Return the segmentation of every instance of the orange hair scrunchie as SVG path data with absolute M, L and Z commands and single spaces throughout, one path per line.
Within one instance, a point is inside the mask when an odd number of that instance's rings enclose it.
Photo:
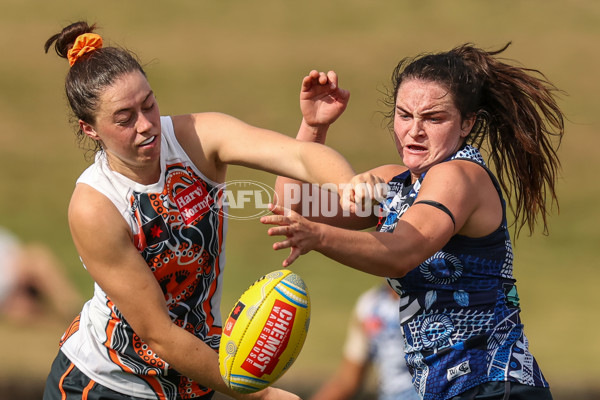
M 85 33 L 77 37 L 74 43 L 72 48 L 68 51 L 67 56 L 70 66 L 71 66 L 82 56 L 92 51 L 102 48 L 103 43 L 102 39 L 98 34 L 90 33 Z

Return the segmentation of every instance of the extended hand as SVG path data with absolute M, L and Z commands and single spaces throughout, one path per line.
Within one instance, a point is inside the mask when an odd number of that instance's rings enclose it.
M 385 200 L 389 187 L 385 181 L 380 177 L 369 172 L 365 172 L 354 176 L 349 183 L 343 189 L 340 202 L 343 209 L 357 214 L 361 211 L 370 213 L 370 209 L 373 205 L 381 203 Z
M 269 208 L 274 214 L 261 217 L 260 221 L 264 224 L 278 225 L 268 229 L 269 236 L 286 236 L 286 239 L 273 244 L 273 249 L 278 250 L 287 248 L 291 249 L 289 256 L 282 263 L 283 267 L 287 267 L 293 263 L 299 256 L 305 254 L 309 251 L 314 249 L 319 243 L 320 238 L 319 229 L 319 224 L 309 221 L 297 213 L 291 210 L 285 209 L 283 207 L 270 204 Z
M 349 91 L 339 88 L 337 75 L 333 70 L 326 73 L 313 70 L 303 79 L 300 95 L 300 105 L 304 120 L 309 125 L 314 127 L 333 123 L 344 111 L 348 103 L 350 95 Z

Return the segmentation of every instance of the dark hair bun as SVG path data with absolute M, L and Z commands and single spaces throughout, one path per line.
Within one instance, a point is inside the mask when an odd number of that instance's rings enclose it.
M 83 34 L 93 32 L 97 26 L 94 24 L 90 26 L 86 21 L 81 21 L 70 24 L 68 27 L 63 28 L 61 32 L 54 35 L 47 40 L 44 46 L 44 49 L 46 53 L 53 44 L 56 52 L 59 56 L 66 59 L 68 51 L 73 45 L 77 37 Z

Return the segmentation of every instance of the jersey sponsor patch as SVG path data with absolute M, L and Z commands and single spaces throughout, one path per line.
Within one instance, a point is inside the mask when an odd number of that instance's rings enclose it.
M 213 198 L 206 191 L 198 182 L 195 182 L 176 195 L 174 199 L 185 223 L 189 225 L 200 216 L 206 213 L 214 202 Z

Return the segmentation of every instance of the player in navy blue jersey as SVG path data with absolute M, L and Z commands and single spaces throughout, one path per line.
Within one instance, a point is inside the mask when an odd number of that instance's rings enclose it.
M 263 223 L 276 225 L 268 229 L 270 235 L 284 235 L 285 239 L 274 243 L 274 249 L 292 249 L 282 265 L 287 266 L 307 251 L 315 250 L 343 264 L 368 273 L 388 278 L 389 283 L 401 296 L 400 317 L 405 339 L 405 358 L 416 390 L 425 400 L 530 398 L 552 399 L 549 386 L 529 348 L 520 317 L 519 299 L 513 272 L 513 253 L 507 218 L 505 196 L 514 212 L 515 233 L 526 225 L 532 232 L 539 217 L 546 233 L 549 205 L 556 201 L 555 184 L 559 163 L 556 150 L 564 131 L 563 115 L 555 100 L 556 89 L 540 72 L 504 63 L 496 56 L 507 48 L 490 53 L 467 43 L 448 51 L 402 60 L 393 71 L 390 98 L 390 126 L 403 165 L 386 165 L 369 171 L 389 183 L 387 196 L 382 200 L 379 215 L 362 213 L 321 216 L 302 216 L 299 208 L 289 211 L 278 205 L 271 207 L 275 215 L 261 217 Z M 280 176 L 276 185 L 282 196 L 285 186 L 297 182 Z M 296 137 L 300 140 L 324 142 L 325 134 Z M 489 168 L 479 150 L 482 146 L 488 156 Z M 357 230 L 377 226 L 376 231 Z

